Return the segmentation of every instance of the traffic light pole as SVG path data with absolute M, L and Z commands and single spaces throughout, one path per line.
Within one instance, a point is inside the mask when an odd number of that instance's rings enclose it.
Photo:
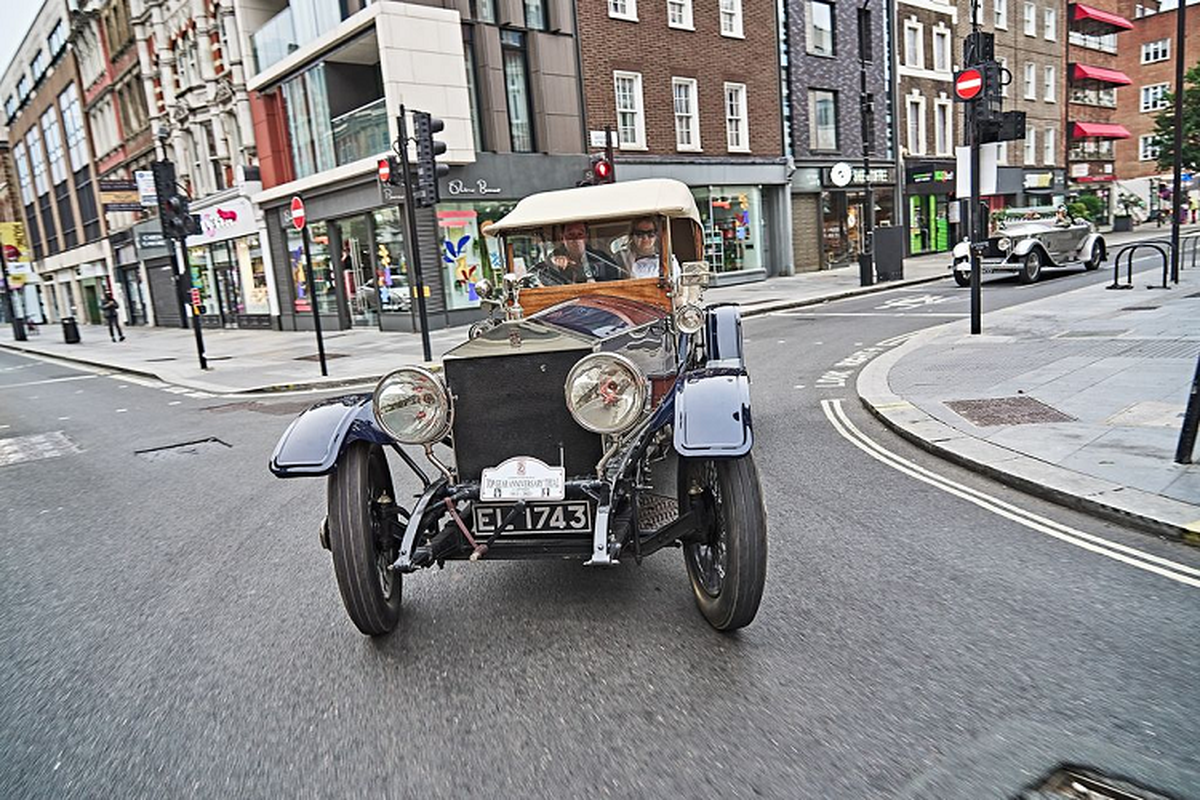
M 319 362 L 322 376 L 328 376 L 325 352 L 323 342 L 323 336 L 316 286 L 314 281 L 310 249 L 308 229 L 306 225 L 301 232 L 303 243 L 305 279 L 308 289 L 313 315 L 315 333 L 317 341 Z
M 199 362 L 201 370 L 208 370 L 202 331 L 200 310 L 198 304 L 191 305 L 192 324 L 196 343 Z M 192 287 L 188 250 L 185 239 L 179 239 L 179 247 L 183 271 L 185 291 L 190 295 Z
M 399 137 L 399 147 L 404 184 L 405 207 L 409 230 L 410 252 L 415 285 L 424 358 L 426 362 L 432 361 L 431 346 L 428 329 L 428 321 L 423 276 L 420 261 L 420 249 L 414 195 L 412 188 L 412 177 L 408 156 L 408 141 L 405 106 L 401 105 L 397 122 Z
M 24 323 L 24 318 L 18 320 L 15 311 L 15 304 L 13 298 L 13 289 L 9 281 L 9 276 L 7 270 L 7 261 L 3 252 L 3 243 L 0 241 L 0 275 L 2 275 L 5 289 L 5 306 L 7 315 L 13 327 L 14 341 L 27 341 Z
M 1177 27 L 1175 43 L 1176 51 L 1174 104 L 1174 161 L 1172 207 L 1172 224 L 1171 233 L 1172 253 L 1171 276 L 1173 282 L 1178 283 L 1180 263 L 1180 211 L 1187 206 L 1183 199 L 1182 183 L 1183 111 L 1185 64 L 1186 0 L 1181 0 L 1176 7 Z
M 988 95 L 986 90 L 977 95 L 974 101 L 968 103 L 966 112 L 970 151 L 970 248 L 971 270 L 970 284 L 971 318 L 971 335 L 981 334 L 981 254 L 985 242 L 980 205 L 981 134 L 978 116 L 980 97 Z M 972 31 L 977 37 L 979 33 L 979 6 L 983 0 L 971 0 L 968 7 L 972 17 Z

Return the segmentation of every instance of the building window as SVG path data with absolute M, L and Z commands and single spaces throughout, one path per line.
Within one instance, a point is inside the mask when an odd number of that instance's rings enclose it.
M 1055 41 L 1057 37 L 1057 10 L 1054 8 L 1046 8 L 1044 11 L 1044 39 L 1048 41 Z
M 532 121 L 533 117 L 531 104 L 524 34 L 516 31 L 501 31 L 501 38 L 510 134 L 513 152 L 535 152 L 535 142 Z
M 5 111 L 7 119 L 10 123 L 15 116 L 17 109 L 17 103 L 15 95 L 10 94 L 5 102 Z
M 1024 2 L 1024 35 L 1032 37 L 1036 37 L 1037 33 L 1036 29 L 1037 25 L 1036 14 L 1037 16 L 1037 7 L 1035 2 Z
M 1056 102 L 1057 70 L 1055 66 L 1049 65 L 1044 67 L 1043 94 L 1043 98 L 1045 102 L 1050 103 Z
M 934 63 L 933 67 L 935 71 L 947 73 L 951 71 L 951 58 L 950 54 L 951 48 L 950 31 L 935 29 L 933 32 L 933 57 Z
M 693 11 L 693 0 L 667 0 L 668 18 L 668 27 L 690 30 L 694 30 Z
M 496 23 L 496 4 L 495 0 L 472 0 L 472 15 L 475 20 L 483 22 Z
M 1164 99 L 1165 95 L 1169 92 L 1170 84 L 1165 83 L 1141 87 L 1140 98 L 1140 112 L 1150 112 L 1159 110 L 1168 106 L 1168 104 Z
M 916 69 L 924 69 L 923 32 L 923 25 L 915 20 L 909 20 L 904 23 L 904 62 L 905 66 Z
M 1156 161 L 1160 153 L 1160 148 L 1156 140 L 1157 136 L 1153 134 L 1139 136 L 1139 161 Z
M 1056 130 L 1053 128 L 1047 128 L 1043 133 L 1043 163 L 1047 166 L 1054 166 L 1056 163 Z
M 1143 44 L 1141 48 L 1141 63 L 1146 64 L 1164 61 L 1170 59 L 1170 39 L 1163 39 Z
M 734 83 L 724 83 L 728 151 L 750 152 L 750 145 L 748 131 L 748 118 L 746 92 L 746 84 Z
M 1003 71 L 1007 71 L 1007 57 L 999 57 L 997 60 L 1002 70 Z M 1001 96 L 1005 98 L 1009 96 L 1009 91 L 1008 84 L 1006 83 L 1001 86 Z
M 1035 165 L 1037 149 L 1036 144 L 1036 129 L 1028 128 L 1026 131 L 1026 136 L 1024 140 L 1024 165 Z
M 525 22 L 527 28 L 533 30 L 546 30 L 548 26 L 547 23 L 547 14 L 546 3 L 541 0 L 524 0 Z
M 998 29 L 1007 29 L 1007 12 L 1008 0 L 994 0 L 994 26 Z
M 1115 88 L 1109 86 L 1105 88 L 1086 88 L 1075 86 L 1070 90 L 1070 102 L 1086 105 L 1110 108 L 1116 108 L 1116 101 Z
M 45 55 L 43 50 L 39 49 L 35 54 L 30 65 L 30 70 L 35 84 L 41 80 L 45 73 L 46 67 Z
M 300 178 L 330 169 L 336 166 L 330 113 L 325 81 L 325 64 L 318 64 L 281 85 L 287 111 L 287 119 L 295 177 Z M 190 137 L 185 137 L 193 156 L 188 161 L 194 163 L 199 160 Z M 193 174 L 201 173 L 197 168 Z
M 906 100 L 907 126 L 907 145 L 909 153 L 913 155 L 925 155 L 926 149 L 925 98 L 909 96 Z
M 1008 141 L 1003 141 L 997 144 L 997 163 L 1003 165 L 1008 165 Z
M 672 78 L 672 84 L 676 137 L 676 149 L 680 151 L 697 151 L 701 149 L 699 134 L 698 114 L 696 102 L 697 92 L 697 83 L 695 79 L 685 78 Z
M 608 13 L 609 17 L 633 21 L 637 21 L 637 0 L 608 0 Z
M 953 105 L 949 100 L 935 100 L 935 155 L 942 156 L 953 156 L 953 132 L 952 128 L 953 112 Z
M 622 149 L 646 149 L 646 144 L 641 73 L 614 71 L 615 106 L 617 117 L 618 143 Z
M 1024 70 L 1024 99 L 1036 100 L 1036 65 L 1031 63 L 1026 63 Z
M 51 106 L 42 115 L 40 119 L 50 170 L 52 184 L 56 185 L 66 180 L 67 174 L 65 156 L 55 108 Z
M 810 149 L 814 151 L 838 151 L 838 137 L 837 92 L 825 90 L 809 90 Z
M 722 36 L 740 38 L 744 37 L 743 27 L 742 0 L 720 0 L 720 32 Z
M 22 74 L 18 80 L 16 89 L 20 101 L 23 102 L 28 98 L 30 90 L 30 82 L 27 74 Z
M 806 45 L 808 53 L 813 55 L 831 57 L 835 55 L 835 43 L 834 36 L 835 17 L 832 4 L 823 0 L 809 0 L 808 4 Z
M 12 156 L 16 166 L 22 201 L 27 206 L 32 204 L 35 196 L 32 189 L 32 182 L 24 144 L 19 141 L 14 144 L 12 151 Z M 32 218 L 29 224 L 33 225 Z
M 40 196 L 46 194 L 49 188 L 46 178 L 46 167 L 41 144 L 41 138 L 37 126 L 32 126 L 26 135 L 25 141 L 32 166 L 32 170 L 36 195 Z
M 60 19 L 55 25 L 48 38 L 48 46 L 51 56 L 54 57 L 62 50 L 66 43 L 66 36 L 63 23 Z

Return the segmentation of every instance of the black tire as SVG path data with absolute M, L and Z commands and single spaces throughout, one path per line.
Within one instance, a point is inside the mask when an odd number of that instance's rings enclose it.
M 1099 242 L 1095 242 L 1092 246 L 1089 257 L 1084 263 L 1085 269 L 1089 271 L 1095 270 L 1100 267 L 1104 257 L 1104 250 L 1103 245 Z
M 956 284 L 960 287 L 970 287 L 970 275 L 954 268 L 953 272 L 953 276 Z
M 328 477 L 327 490 L 329 540 L 335 575 L 344 605 L 351 619 L 362 633 L 373 636 L 387 634 L 396 627 L 400 611 L 402 586 L 402 574 L 387 569 L 397 556 L 398 545 L 394 542 L 376 503 L 382 493 L 395 497 L 385 454 L 380 445 L 359 440 L 351 443 L 340 456 L 335 471 Z
M 1027 253 L 1022 262 L 1022 268 L 1017 272 L 1019 284 L 1030 284 L 1034 283 L 1039 279 L 1042 269 L 1044 259 L 1041 250 L 1035 247 Z
M 709 623 L 718 631 L 732 631 L 748 625 L 756 615 L 764 591 L 767 562 L 767 541 L 766 518 L 758 474 L 751 455 L 734 459 L 687 461 L 687 476 L 684 486 L 695 485 L 701 489 L 701 502 L 711 516 L 707 541 L 684 544 L 684 558 L 698 608 Z

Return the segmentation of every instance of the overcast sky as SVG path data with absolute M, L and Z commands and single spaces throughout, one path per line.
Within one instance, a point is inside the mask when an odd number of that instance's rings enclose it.
M 34 0 L 0 0 L 0 14 L 2 18 L 0 29 L 0 74 L 8 68 L 9 63 L 41 7 L 41 3 Z

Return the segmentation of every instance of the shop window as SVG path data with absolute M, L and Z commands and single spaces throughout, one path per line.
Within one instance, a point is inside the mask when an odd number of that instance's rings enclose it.
M 949 198 L 944 195 L 910 195 L 908 199 L 909 211 L 909 249 L 913 255 L 936 252 L 944 252 L 949 249 Z
M 390 206 L 372 212 L 375 235 L 375 258 L 374 265 L 376 277 L 374 282 L 376 309 L 383 313 L 406 313 L 411 310 L 412 300 L 405 252 L 403 218 L 397 206 Z
M 337 314 L 336 290 L 330 262 L 328 225 L 324 222 L 309 223 L 307 227 L 311 257 L 311 272 L 314 286 L 310 288 L 304 271 L 304 249 L 302 232 L 295 230 L 287 220 L 287 248 L 293 288 L 293 308 L 296 313 L 311 313 L 313 299 L 315 295 L 319 314 Z
M 722 186 L 692 190 L 700 213 L 704 235 L 705 259 L 715 272 L 730 272 L 761 269 L 763 260 L 762 247 L 762 206 L 760 189 L 752 186 Z
M 255 234 L 237 239 L 235 243 L 237 267 L 241 285 L 241 295 L 244 305 L 240 312 L 249 315 L 269 315 L 270 309 L 263 250 L 259 235 Z
M 450 310 L 477 307 L 480 302 L 474 286 L 485 277 L 495 285 L 499 284 L 505 271 L 504 256 L 499 239 L 481 235 L 481 229 L 504 216 L 515 207 L 514 203 L 497 202 L 493 203 L 443 203 L 439 205 L 437 215 L 446 306 Z

